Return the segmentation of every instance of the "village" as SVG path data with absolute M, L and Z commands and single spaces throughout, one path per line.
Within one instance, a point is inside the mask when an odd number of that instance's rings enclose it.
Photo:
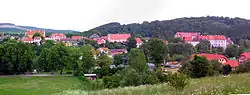
M 106 36 L 100 36 L 96 34 L 90 35 L 89 37 L 77 36 L 73 36 L 69 38 L 67 38 L 65 34 L 61 33 L 54 33 L 49 36 L 45 36 L 46 31 L 42 30 L 27 30 L 24 37 L 18 39 L 17 41 L 21 41 L 25 43 L 32 44 L 38 44 L 36 45 L 44 44 L 47 40 L 51 40 L 56 43 L 64 43 L 64 45 L 70 47 L 74 46 L 78 46 L 81 44 L 85 45 L 84 44 L 83 42 L 88 41 L 93 41 L 97 43 L 100 47 L 99 46 L 96 50 L 95 56 L 94 54 L 95 59 L 102 54 L 108 55 L 110 58 L 114 58 L 115 55 L 124 54 L 128 53 L 128 50 L 125 48 L 119 48 L 111 49 L 107 47 L 105 47 L 105 43 L 109 42 L 110 43 L 118 43 L 126 45 L 127 44 L 123 44 L 129 41 L 127 40 L 132 36 L 129 34 L 109 34 Z M 201 40 L 208 40 L 211 44 L 211 48 L 221 47 L 225 50 L 228 46 L 234 44 L 232 40 L 228 38 L 223 35 L 202 35 L 198 32 L 177 32 L 174 37 L 176 38 L 180 38 L 186 43 L 192 44 L 194 48 Z M 204 53 L 198 54 L 193 54 L 189 57 L 191 61 L 194 56 L 195 55 L 202 56 L 206 57 L 209 61 L 215 60 L 219 62 L 224 65 L 230 65 L 234 71 L 240 64 L 241 64 L 245 62 L 249 59 L 250 59 L 250 52 L 244 52 L 237 58 L 239 59 L 233 58 L 227 58 L 225 55 L 219 54 Z M 162 70 L 165 72 L 178 72 L 181 66 L 181 62 L 177 60 L 173 60 L 166 62 L 162 63 Z M 141 38 L 137 37 L 139 38 L 135 38 L 136 42 L 136 47 L 139 48 L 144 43 L 142 42 L 146 42 L 151 38 Z M 152 63 L 148 63 L 147 62 L 149 69 L 153 70 L 153 69 L 155 65 Z M 161 40 L 166 44 L 168 44 L 168 40 Z M 2 34 L 1 38 L 4 38 L 4 34 Z M 124 64 L 127 64 L 127 61 L 124 61 Z M 126 58 L 126 57 L 124 59 L 128 60 Z M 13 38 L 14 40 L 14 37 L 10 37 Z

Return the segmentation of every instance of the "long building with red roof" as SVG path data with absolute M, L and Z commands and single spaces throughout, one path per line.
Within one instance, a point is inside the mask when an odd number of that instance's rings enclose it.
M 242 63 L 240 64 L 247 62 L 249 59 L 250 61 L 250 52 L 245 52 L 244 54 L 243 52 L 240 56 L 238 61 L 240 62 L 238 63 Z
M 210 61 L 215 60 L 219 62 L 224 65 L 228 65 L 227 64 L 231 66 L 233 68 L 235 68 L 239 66 L 239 62 L 236 60 L 230 60 L 226 57 L 224 55 L 216 54 L 208 54 L 204 53 L 202 54 L 193 54 L 191 57 L 192 60 L 194 57 L 194 55 L 196 55 L 201 57 L 203 57 L 201 56 L 206 57 L 207 60 Z
M 26 30 L 25 36 L 26 35 L 28 37 L 32 38 L 35 33 L 37 33 L 41 34 L 42 37 L 45 37 L 45 30 Z
M 118 42 L 122 43 L 123 42 L 127 42 L 128 38 L 130 38 L 130 34 L 108 34 L 108 41 L 111 42 Z

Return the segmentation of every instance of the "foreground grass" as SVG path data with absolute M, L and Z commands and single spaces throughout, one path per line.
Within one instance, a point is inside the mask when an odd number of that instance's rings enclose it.
M 129 87 L 112 89 L 108 89 L 96 91 L 91 91 L 73 90 L 64 91 L 60 93 L 57 94 L 60 95 L 122 95 L 171 95 L 179 94 L 188 95 L 201 95 L 199 94 L 206 95 L 220 95 L 249 93 L 250 93 L 250 74 L 239 74 L 237 75 L 231 75 L 227 77 L 220 76 L 216 77 L 209 77 L 198 79 L 191 79 L 189 85 L 185 87 L 184 91 L 182 92 L 177 92 L 171 87 L 167 84 L 149 85 L 145 86 L 133 87 Z
M 80 81 L 75 77 L 56 76 L 46 77 L 27 77 L 21 76 L 23 77 L 12 76 L 14 77 L 9 76 L 7 77 L 0 77 L 0 95 L 49 95 L 55 93 L 61 92 L 65 90 L 70 90 L 79 89 L 80 83 Z

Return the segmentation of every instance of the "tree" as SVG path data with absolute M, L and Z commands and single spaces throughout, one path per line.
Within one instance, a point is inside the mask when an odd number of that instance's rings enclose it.
M 33 66 L 33 62 L 32 60 L 35 56 L 34 51 L 33 53 L 29 45 L 22 43 L 23 42 L 18 43 L 15 41 L 8 41 L 2 46 L 1 46 L 0 50 L 2 54 L 0 55 L 1 61 L 0 74 L 21 74 L 25 72 L 29 72 L 31 71 Z
M 133 49 L 132 48 L 128 55 L 128 61 L 129 67 L 130 67 L 138 71 L 139 72 L 143 72 L 147 70 L 147 66 L 145 56 L 143 52 L 136 48 Z
M 188 43 L 169 43 L 168 46 L 168 48 L 170 56 L 179 55 L 184 55 L 188 56 L 194 53 L 194 49 L 192 45 Z
M 184 74 L 180 74 L 174 73 L 176 74 L 168 74 L 169 80 L 169 84 L 175 88 L 176 90 L 176 92 L 181 91 L 183 91 L 184 87 L 189 84 L 188 76 Z
M 212 47 L 212 53 L 219 54 L 224 54 L 224 50 L 223 47 Z
M 62 74 L 64 68 L 66 67 L 70 60 L 69 59 L 69 54 L 68 50 L 64 45 L 59 43 L 60 44 L 57 44 L 51 48 L 51 56 L 50 54 L 51 58 L 50 56 L 52 62 L 51 63 L 55 65 L 56 65 L 56 70 L 60 70 L 60 74 Z
M 173 38 L 169 39 L 169 41 L 167 42 L 172 43 L 184 43 L 184 42 L 181 38 L 177 37 L 179 38 Z
M 231 58 L 232 57 L 237 57 L 238 55 L 238 51 L 239 49 L 237 45 L 230 45 L 226 48 L 225 53 L 226 56 Z
M 137 47 L 136 42 L 137 44 L 135 37 L 134 38 L 133 36 L 129 38 L 128 41 L 128 50 L 129 52 L 132 48 L 136 48 Z
M 34 37 L 41 37 L 42 35 L 41 34 L 36 32 L 33 36 Z
M 67 38 L 71 38 L 73 35 L 74 34 L 68 33 L 66 35 Z
M 43 48 L 47 48 L 50 49 L 53 45 L 54 47 L 54 41 L 52 40 L 46 40 L 45 44 L 42 45 Z
M 124 57 L 126 57 L 122 54 L 119 54 L 114 56 L 114 60 L 113 64 L 117 66 L 124 63 Z
M 195 78 L 199 78 L 204 77 L 210 75 L 211 75 L 212 71 L 212 67 L 211 64 L 209 64 L 208 60 L 204 57 L 200 57 L 196 55 L 195 55 L 193 60 L 191 61 L 190 62 L 191 66 L 192 64 L 191 69 L 191 77 Z
M 103 56 L 99 56 L 97 61 L 97 65 L 102 68 L 105 67 L 109 67 L 112 63 L 113 61 L 114 60 L 106 55 L 101 55 Z
M 200 43 L 196 45 L 197 51 L 200 53 L 210 53 L 211 44 L 210 43 L 208 40 L 202 40 L 199 42 Z
M 227 75 L 231 73 L 232 71 L 232 67 L 228 64 L 224 66 L 223 65 L 224 73 L 223 71 L 224 75 Z
M 51 50 L 46 48 L 44 49 L 43 49 L 40 55 L 37 60 L 37 66 L 38 64 L 37 69 L 41 71 L 46 71 L 47 72 L 52 70 L 56 68 L 48 68 L 51 66 L 49 66 L 51 63 L 50 64 L 51 60 L 50 56 L 49 56 L 51 51 L 49 51 Z M 56 66 L 52 66 L 50 67 L 54 67 Z
M 142 80 L 141 76 L 137 71 L 137 70 L 130 68 L 126 68 L 122 70 L 116 75 L 121 78 L 119 78 L 120 80 L 120 85 L 124 87 L 125 86 L 137 86 L 142 84 L 143 83 Z
M 96 60 L 94 58 L 94 51 L 93 47 L 89 45 L 84 45 L 86 46 L 81 47 L 80 51 L 81 53 L 81 59 L 80 57 L 81 61 L 81 64 L 79 64 L 80 66 L 79 71 L 81 71 L 81 74 L 87 73 L 91 73 L 91 71 L 95 65 L 96 64 Z
M 212 65 L 212 69 L 215 74 L 218 74 L 223 72 L 223 65 L 216 60 L 213 60 L 209 63 Z
M 144 43 L 146 44 L 142 46 L 142 48 L 150 60 L 152 62 L 158 67 L 161 63 L 165 63 L 163 62 L 167 59 L 168 55 L 167 54 L 168 50 L 166 45 L 162 40 L 154 38 L 150 39 L 147 43 Z

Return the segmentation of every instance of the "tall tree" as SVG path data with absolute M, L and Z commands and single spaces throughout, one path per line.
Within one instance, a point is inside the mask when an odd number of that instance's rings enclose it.
M 237 57 L 238 55 L 239 49 L 237 45 L 230 45 L 226 48 L 225 53 L 226 56 L 231 58 L 232 57 Z
M 136 48 L 137 47 L 136 43 L 137 43 L 135 38 L 136 37 L 132 36 L 128 39 L 128 50 L 129 52 L 132 48 Z
M 138 71 L 139 72 L 143 72 L 147 70 L 147 66 L 145 57 L 144 53 L 140 50 L 136 48 L 132 49 L 131 50 L 129 53 L 128 58 L 128 63 L 130 67 Z
M 54 68 L 49 68 L 49 66 L 51 63 L 50 64 L 51 60 L 50 62 L 51 59 L 49 55 L 50 55 L 51 50 L 46 48 L 44 48 L 41 53 L 37 60 L 37 64 L 38 66 L 37 65 L 38 70 L 42 71 L 46 71 L 47 72 L 52 70 Z
M 150 39 L 147 43 L 144 43 L 146 44 L 142 46 L 142 48 L 147 55 L 150 61 L 154 63 L 157 66 L 159 66 L 162 62 L 163 64 L 166 58 L 167 60 L 168 54 L 167 55 L 168 50 L 166 45 L 162 40 L 155 38 Z
M 199 42 L 200 43 L 196 45 L 197 51 L 200 53 L 210 53 L 211 45 L 211 43 L 207 40 L 203 40 Z
M 200 57 L 196 55 L 195 55 L 193 60 L 191 61 L 190 62 L 191 66 L 192 64 L 191 69 L 191 77 L 196 78 L 204 77 L 210 75 L 212 72 L 212 68 L 211 64 L 209 64 L 208 60 L 204 57 Z
M 81 74 L 86 73 L 91 73 L 91 69 L 95 66 L 96 62 L 96 60 L 94 58 L 94 51 L 93 47 L 89 45 L 85 45 L 84 47 L 81 47 L 81 52 L 80 50 L 81 54 L 81 58 L 80 58 L 82 62 L 81 63 L 79 67 L 80 67 L 79 70 L 83 73 Z

